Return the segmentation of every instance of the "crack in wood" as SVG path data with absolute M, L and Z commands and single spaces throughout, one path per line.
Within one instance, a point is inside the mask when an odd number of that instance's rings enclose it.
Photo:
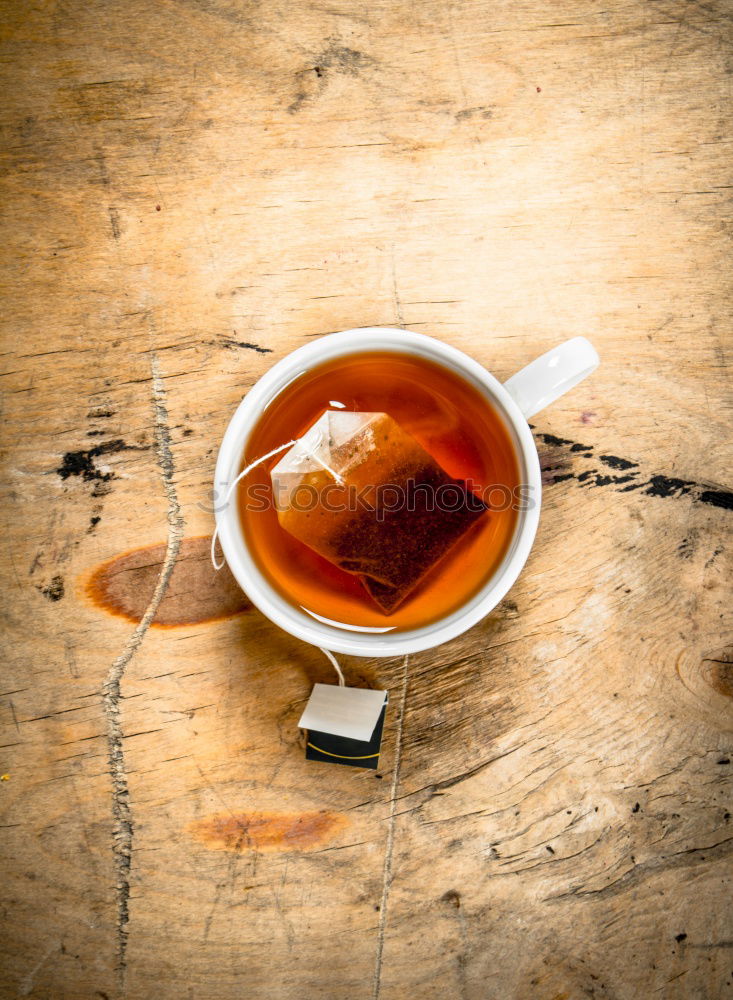
M 390 794 L 390 809 L 383 872 L 383 883 L 378 930 L 373 986 L 373 1000 L 379 1000 L 381 985 L 381 975 L 388 902 L 393 876 L 393 856 L 397 793 L 400 777 L 405 712 L 408 682 L 408 668 L 409 656 L 405 655 L 403 666 L 403 674 L 399 716 L 395 749 L 395 755 Z
M 554 903 L 570 899 L 577 901 L 589 899 L 605 899 L 622 893 L 645 881 L 647 877 L 659 872 L 680 867 L 687 867 L 706 860 L 718 860 L 729 856 L 733 851 L 733 838 L 728 838 L 706 847 L 695 847 L 686 849 L 636 864 L 625 873 L 601 888 L 585 888 L 579 886 L 562 893 L 546 897 L 544 902 Z
M 395 247 L 392 243 L 391 254 L 391 271 L 394 307 L 396 321 L 398 326 L 404 328 L 405 324 L 404 318 L 402 310 L 402 305 L 399 294 L 398 289 L 396 271 Z
M 130 876 L 134 828 L 123 748 L 123 735 L 120 708 L 121 684 L 126 668 L 140 646 L 161 602 L 177 559 L 184 530 L 184 522 L 174 483 L 174 467 L 164 389 L 157 357 L 153 353 L 151 360 L 152 394 L 157 461 L 161 471 L 167 503 L 168 536 L 166 552 L 155 589 L 145 612 L 122 651 L 112 664 L 102 688 L 102 701 L 107 724 L 107 737 L 109 770 L 112 781 L 113 853 L 116 875 L 117 913 L 117 971 L 120 990 L 124 989 L 129 916 Z

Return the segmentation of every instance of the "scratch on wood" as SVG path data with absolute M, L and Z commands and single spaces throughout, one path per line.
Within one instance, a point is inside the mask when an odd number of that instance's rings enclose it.
M 398 292 L 396 274 L 395 248 L 393 243 L 391 253 L 391 266 L 392 274 L 393 296 L 395 313 L 398 326 L 403 327 L 405 326 L 401 303 Z
M 454 888 L 444 893 L 440 902 L 445 902 L 455 910 L 458 920 L 460 935 L 461 947 L 456 956 L 460 988 L 460 995 L 463 1000 L 468 996 L 468 985 L 466 973 L 466 969 L 468 954 L 468 940 L 465 915 L 460 895 Z
M 664 855 L 636 864 L 622 875 L 600 888 L 586 888 L 575 886 L 562 893 L 546 897 L 543 901 L 553 903 L 566 900 L 581 901 L 591 898 L 596 899 L 604 899 L 621 894 L 638 885 L 657 872 L 694 865 L 706 860 L 711 861 L 729 856 L 733 851 L 733 838 L 727 838 L 709 846 L 687 848 L 668 855 Z
M 128 905 L 130 896 L 129 876 L 131 865 L 133 834 L 133 823 L 123 749 L 123 737 L 120 708 L 120 688 L 125 669 L 140 646 L 161 602 L 176 561 L 184 531 L 184 522 L 177 496 L 174 480 L 174 467 L 164 390 L 157 357 L 153 354 L 151 360 L 152 382 L 152 396 L 157 457 L 162 476 L 167 502 L 168 537 L 166 553 L 154 592 L 144 614 L 121 653 L 112 664 L 102 690 L 102 699 L 107 725 L 108 757 L 110 774 L 112 779 L 113 851 L 116 873 L 117 907 L 117 970 L 120 988 L 124 988 L 129 915 Z
M 380 995 L 382 962 L 389 894 L 393 877 L 393 856 L 397 793 L 399 785 L 408 678 L 408 668 L 409 656 L 404 657 L 400 710 L 397 731 L 395 755 L 390 794 L 390 811 L 383 874 L 383 887 L 381 901 L 374 975 L 373 1000 L 378 1000 Z
M 56 949 L 56 945 L 51 945 L 36 964 L 30 971 L 22 981 L 19 986 L 18 995 L 22 997 L 27 996 L 32 992 L 36 976 L 51 955 Z
M 121 234 L 119 211 L 111 205 L 108 210 L 113 238 L 115 241 L 119 241 Z

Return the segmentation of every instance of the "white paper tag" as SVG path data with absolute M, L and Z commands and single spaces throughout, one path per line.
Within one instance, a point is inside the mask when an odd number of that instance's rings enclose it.
M 356 688 L 318 683 L 314 685 L 312 693 L 298 724 L 299 728 L 331 734 L 364 742 L 368 742 L 371 738 L 388 695 L 388 691 Z

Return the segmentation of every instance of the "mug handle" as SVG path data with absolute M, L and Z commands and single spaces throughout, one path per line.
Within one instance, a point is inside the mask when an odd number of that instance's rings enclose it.
M 584 337 L 578 336 L 564 342 L 548 351 L 530 363 L 506 381 L 504 386 L 527 419 L 546 407 L 580 382 L 598 367 L 600 359 L 593 345 Z

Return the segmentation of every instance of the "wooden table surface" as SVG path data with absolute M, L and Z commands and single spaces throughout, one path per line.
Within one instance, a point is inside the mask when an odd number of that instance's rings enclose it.
M 9 0 L 3 16 L 2 201 L 5 654 L 1 683 L 2 997 L 253 1000 L 710 998 L 733 993 L 731 894 L 731 659 L 730 324 L 732 6 L 729 0 L 532 0 L 260 2 L 256 0 Z M 459 640 L 405 660 L 343 660 L 348 682 L 392 692 L 379 772 L 306 762 L 297 720 L 313 683 L 335 679 L 323 655 L 274 627 L 208 564 L 213 464 L 224 428 L 243 395 L 275 361 L 318 334 L 365 325 L 395 325 L 431 334 L 470 353 L 503 379 L 555 342 L 581 333 L 597 344 L 603 364 L 593 377 L 533 420 L 547 488 L 538 539 L 522 576 L 498 609 Z

